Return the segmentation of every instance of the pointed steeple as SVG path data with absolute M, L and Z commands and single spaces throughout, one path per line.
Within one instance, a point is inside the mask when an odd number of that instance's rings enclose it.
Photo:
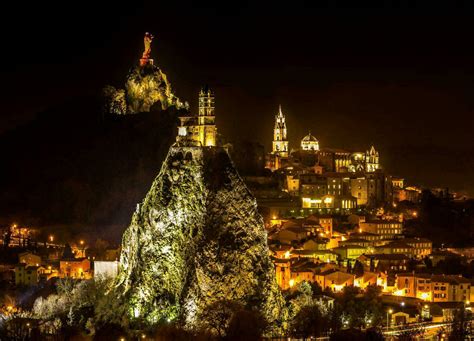
M 373 144 L 370 149 L 371 150 L 366 151 L 365 164 L 366 162 L 366 171 L 369 172 L 373 172 L 381 168 L 379 162 L 379 154 L 376 150 Z
M 282 111 L 281 105 L 280 103 L 278 113 L 275 117 L 274 137 L 273 144 L 272 153 L 281 155 L 279 156 L 288 157 L 288 149 L 287 130 L 286 126 L 285 117 Z

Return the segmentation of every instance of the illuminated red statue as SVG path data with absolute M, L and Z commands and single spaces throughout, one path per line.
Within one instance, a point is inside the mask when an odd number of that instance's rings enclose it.
M 154 37 L 151 33 L 147 32 L 146 31 L 144 38 L 144 51 L 141 59 L 140 60 L 140 65 L 142 65 L 142 66 L 150 62 L 153 63 L 153 61 L 154 60 L 150 59 L 151 51 L 151 43 Z

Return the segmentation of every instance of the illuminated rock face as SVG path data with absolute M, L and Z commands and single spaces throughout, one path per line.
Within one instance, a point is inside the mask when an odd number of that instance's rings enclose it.
M 123 286 L 128 301 L 131 315 L 153 323 L 170 319 L 180 319 L 188 328 L 203 322 L 200 313 L 214 302 L 222 300 L 237 300 L 249 307 L 257 308 L 271 322 L 277 318 L 280 312 L 282 300 L 275 280 L 273 266 L 268 256 L 268 246 L 262 218 L 257 211 L 256 201 L 236 171 L 226 151 L 216 147 L 180 147 L 172 146 L 160 172 L 144 200 L 133 215 L 131 224 L 123 236 L 120 273 L 118 277 L 119 285 Z
M 152 105 L 158 102 L 161 102 L 161 107 L 164 111 L 169 106 L 174 104 L 174 97 L 171 91 L 171 86 L 167 79 L 166 75 L 157 67 L 151 64 L 147 64 L 147 65 L 134 67 L 130 71 L 125 86 L 128 106 L 128 110 L 130 113 L 149 112 Z
M 111 86 L 105 87 L 103 91 L 105 99 L 105 111 L 109 113 L 120 114 L 134 114 L 142 112 L 150 112 L 151 107 L 156 104 L 160 104 L 162 109 L 164 110 L 171 106 L 176 106 L 179 110 L 185 107 L 173 93 L 171 89 L 171 85 L 167 79 L 166 74 L 162 72 L 159 68 L 151 63 L 143 65 L 138 65 L 131 68 L 125 82 L 125 89 L 117 89 Z

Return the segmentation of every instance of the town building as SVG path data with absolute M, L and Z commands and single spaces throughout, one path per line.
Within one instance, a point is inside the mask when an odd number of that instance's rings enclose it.
M 62 256 L 59 263 L 59 277 L 63 278 L 68 277 L 66 278 L 83 279 L 87 279 L 92 277 L 90 261 L 89 259 L 83 257 L 81 258 L 75 258 L 70 245 L 66 244 L 64 248 Z
M 59 273 L 59 277 L 64 278 L 84 279 L 88 279 L 92 277 L 90 262 L 90 260 L 86 258 L 71 258 L 67 259 L 61 259 L 60 262 Z
M 343 245 L 345 246 L 341 246 L 331 249 L 331 250 L 339 255 L 340 259 L 344 260 L 351 259 L 349 260 L 354 260 L 356 259 L 368 251 L 368 248 L 363 246 L 357 245 Z
M 43 273 L 44 269 L 43 267 L 34 265 L 32 266 L 24 264 L 19 264 L 15 266 L 15 285 L 32 286 L 37 285 L 40 279 L 40 275 Z
M 413 273 L 400 273 L 396 275 L 396 290 L 393 294 L 397 296 L 414 297 L 427 301 L 438 302 L 466 302 L 470 300 L 471 286 L 471 281 L 459 275 L 440 275 L 422 274 L 411 272 Z
M 375 253 L 384 254 L 402 254 L 407 255 L 411 259 L 414 255 L 414 248 L 410 245 L 405 242 L 406 241 L 402 239 L 402 240 L 393 241 L 381 246 L 376 246 L 374 251 Z
M 426 238 L 420 238 L 416 237 L 414 238 L 407 238 L 403 239 L 403 242 L 413 248 L 413 255 L 417 258 L 423 258 L 430 255 L 432 252 L 432 241 Z
M 335 292 L 341 291 L 344 287 L 349 286 L 353 286 L 355 277 L 354 275 L 335 269 L 331 269 L 326 271 L 314 275 L 314 277 L 316 282 L 320 285 L 323 290 L 328 288 Z
M 28 251 L 21 253 L 18 255 L 19 261 L 20 264 L 24 264 L 28 266 L 39 266 L 42 264 L 42 260 L 40 256 Z
M 403 226 L 402 222 L 394 220 L 368 220 L 359 224 L 359 232 L 367 232 L 379 235 L 381 236 L 381 239 L 393 239 L 397 237 L 402 235 L 403 231 Z
M 363 266 L 370 268 L 372 262 L 372 267 L 378 271 L 388 271 L 393 272 L 406 271 L 408 267 L 408 263 L 410 258 L 403 254 L 363 254 L 357 259 L 365 265 Z

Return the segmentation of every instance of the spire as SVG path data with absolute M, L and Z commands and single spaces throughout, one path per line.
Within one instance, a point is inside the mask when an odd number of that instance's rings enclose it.
M 280 103 L 279 106 L 279 116 L 283 116 L 281 105 Z

